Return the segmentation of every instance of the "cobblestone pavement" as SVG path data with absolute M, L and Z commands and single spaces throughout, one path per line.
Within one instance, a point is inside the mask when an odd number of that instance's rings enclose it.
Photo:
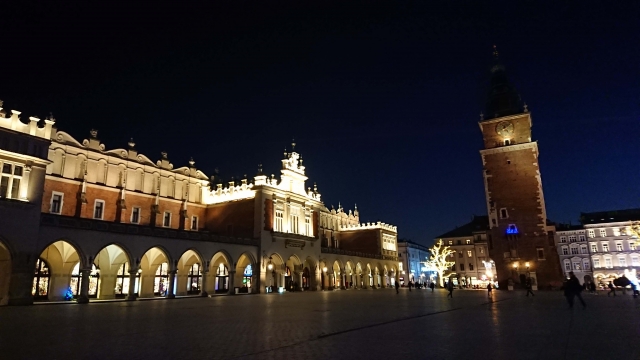
M 538 292 L 535 298 L 526 298 L 523 292 L 497 292 L 490 300 L 484 291 L 455 291 L 453 299 L 447 299 L 445 291 L 401 290 L 399 295 L 387 289 L 230 296 L 152 301 L 94 303 L 87 305 L 48 305 L 0 308 L 0 359 L 207 359 L 230 358 L 253 359 L 369 359 L 416 358 L 447 359 L 467 358 L 478 359 L 640 359 L 640 300 L 627 295 L 610 298 L 585 294 L 588 307 L 569 310 L 561 292 Z

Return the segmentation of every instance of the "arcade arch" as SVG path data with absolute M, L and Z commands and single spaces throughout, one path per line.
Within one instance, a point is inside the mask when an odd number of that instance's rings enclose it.
M 354 284 L 354 279 L 353 264 L 351 261 L 347 261 L 346 265 L 345 266 L 345 276 L 344 274 L 345 284 L 346 288 L 352 288 L 355 283 Z
M 231 266 L 231 262 L 230 258 L 226 253 L 222 252 L 217 252 L 212 258 L 210 262 L 210 268 L 209 272 L 213 278 L 213 283 L 212 288 L 214 293 L 228 293 L 230 289 L 230 280 L 229 273 Z
M 316 268 L 316 263 L 311 257 L 307 257 L 303 264 L 302 275 L 302 279 L 301 286 L 303 291 L 307 291 L 313 289 L 313 290 L 317 289 Z
M 92 272 L 90 280 L 90 285 L 95 279 L 97 293 L 94 295 L 99 299 L 106 299 L 123 298 L 129 294 L 130 286 L 130 276 L 129 272 L 130 266 L 130 258 L 127 252 L 120 245 L 110 244 L 101 249 L 94 258 Z M 134 285 L 134 293 L 137 293 L 138 278 Z M 91 284 L 89 290 L 90 298 L 92 295 L 92 286 Z M 94 273 L 99 271 L 98 276 Z
M 291 255 L 287 260 L 285 264 L 284 275 L 284 286 L 286 291 L 292 291 L 299 290 L 302 279 L 303 271 L 302 267 L 302 263 L 296 255 Z
M 195 295 L 200 294 L 202 290 L 203 272 L 203 265 L 202 258 L 195 250 L 189 249 L 183 253 L 178 261 L 176 270 L 177 286 L 176 295 Z
M 250 293 L 254 291 L 253 288 L 258 282 L 256 277 L 259 273 L 256 263 L 253 257 L 250 253 L 242 253 L 237 261 L 234 273 L 232 287 L 239 287 L 239 291 L 242 293 Z
M 281 256 L 276 253 L 272 253 L 269 257 L 267 264 L 267 269 L 265 285 L 271 287 L 272 291 L 277 291 L 278 287 L 284 286 L 284 278 L 285 264 Z
M 335 289 L 335 288 L 339 288 L 343 286 L 344 283 L 343 276 L 341 269 L 341 264 L 340 264 L 337 259 L 333 264 L 332 269 L 332 273 L 330 274 L 331 282 L 331 287 Z
M 160 296 L 173 297 L 175 277 L 175 272 L 170 266 L 171 262 L 166 252 L 158 247 L 153 247 L 145 252 L 140 261 L 140 271 L 141 275 L 140 280 L 139 297 L 149 297 Z
M 82 258 L 76 248 L 68 242 L 63 240 L 59 240 L 49 245 L 41 252 L 39 257 L 36 261 L 34 275 L 34 280 L 32 288 L 32 294 L 35 300 L 51 300 L 56 301 L 63 300 L 71 296 L 71 288 L 72 272 L 77 264 L 79 269 L 82 269 Z M 76 280 L 81 281 L 79 273 Z

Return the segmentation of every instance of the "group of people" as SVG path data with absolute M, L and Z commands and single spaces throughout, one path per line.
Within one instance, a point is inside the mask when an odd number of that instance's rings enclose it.
M 428 286 L 426 283 L 422 284 L 415 284 L 411 281 L 409 281 L 408 286 L 410 292 L 412 288 L 413 287 L 420 288 L 425 287 L 425 288 L 429 287 L 433 293 L 435 286 L 435 285 L 432 281 Z M 398 281 L 395 281 L 395 286 L 396 292 L 398 295 L 400 285 Z

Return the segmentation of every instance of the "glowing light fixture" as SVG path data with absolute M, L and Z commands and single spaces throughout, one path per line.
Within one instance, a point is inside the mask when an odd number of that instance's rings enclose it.
M 327 268 L 325 265 L 323 268 L 323 272 L 327 273 L 325 272 L 327 272 Z
M 272 258 L 270 255 L 269 260 L 269 261 L 267 265 L 268 270 L 272 270 L 273 268 Z

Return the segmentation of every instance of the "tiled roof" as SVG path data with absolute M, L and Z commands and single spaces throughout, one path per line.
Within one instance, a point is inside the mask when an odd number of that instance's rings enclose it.
M 436 237 L 437 238 L 449 238 L 458 237 L 473 236 L 474 232 L 485 231 L 489 230 L 489 225 L 488 216 L 474 216 L 472 221 L 468 223 Z
M 636 209 L 615 210 L 609 211 L 597 212 L 585 213 L 581 213 L 580 220 L 581 224 L 592 224 L 612 222 L 632 221 L 636 221 L 640 220 L 640 209 L 636 208 Z

